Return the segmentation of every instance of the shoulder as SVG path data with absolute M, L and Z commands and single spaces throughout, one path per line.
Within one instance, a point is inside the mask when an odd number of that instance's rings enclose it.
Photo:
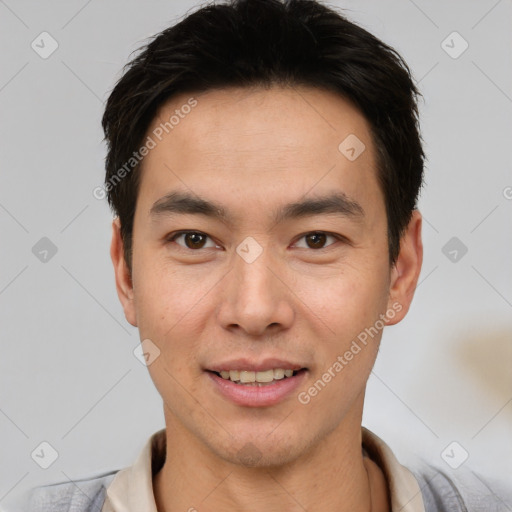
M 507 510 L 512 510 L 512 489 L 511 484 L 507 485 L 503 482 L 483 476 L 471 470 L 446 471 L 434 466 L 423 464 L 420 468 L 410 470 L 419 482 L 426 512 L 458 511 L 465 512 L 501 512 Z
M 26 494 L 25 499 L 27 512 L 87 512 L 91 511 L 98 512 L 100 511 L 105 500 L 106 489 L 113 479 L 119 470 L 115 470 L 107 473 L 103 473 L 90 478 L 71 481 L 60 482 L 32 488 Z

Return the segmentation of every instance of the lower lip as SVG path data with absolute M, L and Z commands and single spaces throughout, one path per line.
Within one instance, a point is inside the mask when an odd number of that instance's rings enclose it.
M 291 394 L 299 387 L 306 377 L 307 370 L 302 370 L 295 375 L 262 386 L 237 384 L 231 381 L 223 378 L 212 372 L 208 371 L 208 375 L 222 395 L 238 405 L 250 407 L 262 407 L 274 405 L 278 403 Z

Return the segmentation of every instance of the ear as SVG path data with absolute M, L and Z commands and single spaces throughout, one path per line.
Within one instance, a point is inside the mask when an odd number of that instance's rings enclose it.
M 392 317 L 388 315 L 387 325 L 393 325 L 398 323 L 404 318 L 408 311 L 414 295 L 421 269 L 423 257 L 423 248 L 421 236 L 422 218 L 418 210 L 414 210 L 410 221 L 400 241 L 400 251 L 397 260 L 392 269 L 391 273 L 390 290 L 388 302 L 388 311 L 392 311 L 395 313 Z
M 112 238 L 110 252 L 111 257 L 114 268 L 117 293 L 120 301 L 124 310 L 125 316 L 128 322 L 135 327 L 137 326 L 135 310 L 133 287 L 130 271 L 124 257 L 124 246 L 121 235 L 121 226 L 119 218 L 117 217 L 113 220 L 112 227 Z

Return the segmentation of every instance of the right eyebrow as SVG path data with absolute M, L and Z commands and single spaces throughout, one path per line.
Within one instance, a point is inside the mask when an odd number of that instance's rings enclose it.
M 230 219 L 225 209 L 219 204 L 187 193 L 175 191 L 168 194 L 156 201 L 151 208 L 149 213 L 151 217 L 158 217 L 162 215 L 166 215 L 175 213 L 180 214 L 200 214 L 218 219 L 228 224 Z

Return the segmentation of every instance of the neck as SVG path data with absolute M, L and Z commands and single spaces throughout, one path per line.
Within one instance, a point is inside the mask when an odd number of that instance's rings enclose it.
M 328 511 L 345 512 L 359 511 L 384 512 L 389 511 L 386 481 L 379 467 L 363 456 L 361 446 L 361 423 L 340 424 L 338 428 L 292 462 L 282 466 L 248 467 L 234 464 L 219 457 L 171 418 L 166 413 L 166 436 L 168 456 L 162 468 L 153 479 L 154 494 L 158 512 L 190 511 L 213 512 L 224 509 L 231 510 L 278 512 L 284 509 L 291 512 L 324 512 Z

